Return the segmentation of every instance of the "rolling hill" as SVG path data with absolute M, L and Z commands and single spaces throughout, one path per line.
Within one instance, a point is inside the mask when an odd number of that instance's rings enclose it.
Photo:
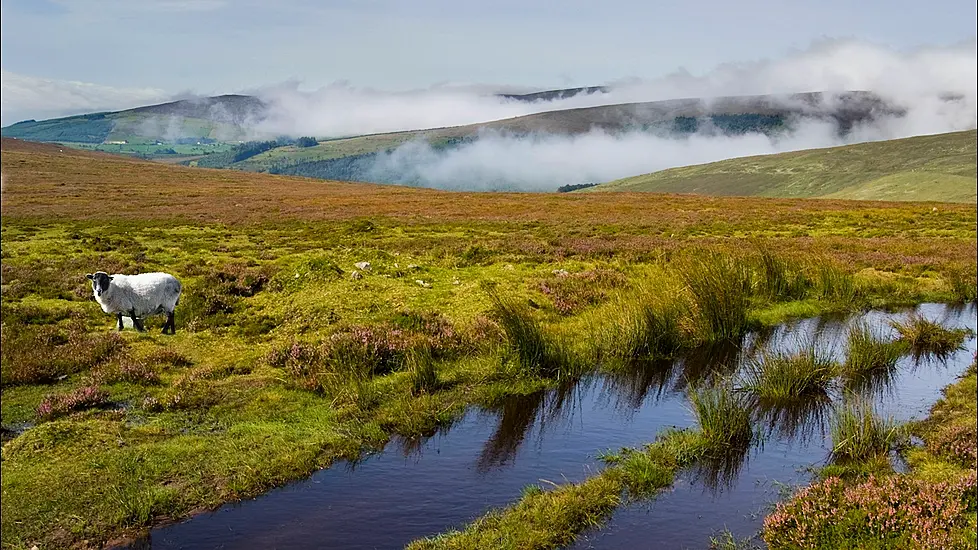
M 289 143 L 278 144 L 270 143 L 260 151 L 252 149 L 253 155 L 230 153 L 188 162 L 200 166 L 275 173 L 348 181 L 372 181 L 385 183 L 420 184 L 400 174 L 377 170 L 375 164 L 378 157 L 410 142 L 426 144 L 437 150 L 455 148 L 477 140 L 487 133 L 521 136 L 534 135 L 579 135 L 596 129 L 612 134 L 630 131 L 639 131 L 667 137 L 679 137 L 699 132 L 733 135 L 755 132 L 773 134 L 785 131 L 802 119 L 830 122 L 843 135 L 855 124 L 884 116 L 900 116 L 902 111 L 869 92 L 852 92 L 838 95 L 809 93 L 786 96 L 743 96 L 707 100 L 695 98 L 611 105 L 543 112 L 485 123 L 443 128 L 369 135 L 320 141 L 316 146 L 302 148 Z
M 265 104 L 257 98 L 243 95 L 224 95 L 215 97 L 188 99 L 114 112 L 95 113 L 41 121 L 27 120 L 2 128 L 2 136 L 34 141 L 88 144 L 105 144 L 160 145 L 164 142 L 169 145 L 195 144 L 199 142 L 209 143 L 243 139 L 246 135 L 245 126 L 261 119 L 264 115 Z
M 675 168 L 610 182 L 577 192 L 609 192 L 613 191 L 704 194 L 709 195 L 797 198 L 824 198 L 903 201 L 932 201 L 976 203 L 976 130 L 966 131 L 836 147 L 733 159 L 700 165 Z
M 34 141 L 95 145 L 101 144 L 116 145 L 157 145 L 162 142 L 168 145 L 196 144 L 196 142 L 238 141 L 248 136 L 247 128 L 265 118 L 269 105 L 258 97 L 236 94 L 185 99 L 113 112 L 100 112 L 40 121 L 30 120 L 22 121 L 0 129 L 2 136 Z M 549 101 L 568 98 L 576 95 L 608 92 L 604 86 L 553 90 L 524 94 L 498 94 L 507 99 L 526 102 Z M 142 152 L 137 148 L 129 147 L 117 152 Z

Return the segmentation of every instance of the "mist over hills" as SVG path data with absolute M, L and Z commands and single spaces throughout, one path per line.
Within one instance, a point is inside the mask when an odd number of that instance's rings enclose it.
M 255 96 L 235 95 L 188 99 L 111 113 L 98 113 L 39 122 L 27 121 L 3 129 L 4 136 L 60 143 L 90 149 L 133 154 L 195 166 L 287 174 L 337 180 L 364 181 L 456 189 L 501 190 L 553 190 L 562 186 L 604 181 L 666 167 L 747 154 L 835 144 L 907 115 L 907 109 L 868 91 L 680 99 L 561 109 L 466 125 L 296 142 L 296 136 L 271 136 L 263 131 L 277 106 Z M 567 98 L 608 95 L 606 86 L 498 96 L 497 100 L 533 105 L 537 110 L 564 104 Z M 949 106 L 959 99 L 947 98 Z

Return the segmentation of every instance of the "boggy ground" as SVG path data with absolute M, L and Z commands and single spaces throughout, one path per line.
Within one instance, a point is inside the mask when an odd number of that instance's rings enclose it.
M 391 435 L 420 436 L 452 421 L 470 405 L 490 405 L 509 395 L 531 392 L 596 369 L 624 369 L 632 358 L 665 356 L 794 316 L 888 304 L 975 299 L 976 211 L 968 206 L 748 199 L 626 194 L 576 196 L 451 193 L 174 167 L 4 140 L 2 247 L 2 537 L 4 547 L 92 547 L 236 499 L 250 497 L 332 463 L 382 447 Z M 85 272 L 169 271 L 185 282 L 174 336 L 160 336 L 158 319 L 149 333 L 112 333 L 113 320 L 94 305 Z M 623 490 L 642 491 L 672 479 L 632 452 L 608 458 L 624 471 L 649 472 L 644 483 L 629 486 L 631 477 L 601 478 L 604 503 L 616 501 Z M 696 441 L 679 435 L 662 443 L 667 469 L 703 452 Z M 568 521 L 595 522 L 600 510 Z M 551 492 L 529 491 L 532 498 L 550 498 Z M 529 530 L 533 525 L 520 519 L 514 529 Z

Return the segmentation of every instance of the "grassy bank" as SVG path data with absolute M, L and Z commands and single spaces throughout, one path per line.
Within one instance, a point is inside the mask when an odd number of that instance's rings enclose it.
M 896 429 L 866 410 L 845 411 L 843 420 L 833 427 L 833 438 L 844 464 L 825 468 L 822 480 L 800 490 L 765 519 L 763 538 L 770 548 L 973 548 L 976 544 L 976 475 L 978 471 L 976 459 L 976 367 L 974 362 L 960 380 L 944 389 L 944 396 L 932 409 L 929 418 L 909 426 L 909 431 L 924 441 L 924 445 L 907 447 L 903 453 L 909 467 L 908 473 L 895 474 L 884 459 L 893 442 L 889 440 Z M 862 417 L 854 423 L 853 417 Z
M 530 393 L 598 368 L 614 371 L 637 357 L 662 357 L 791 317 L 874 305 L 962 299 L 974 294 L 975 211 L 952 205 L 882 204 L 612 195 L 561 197 L 549 195 L 459 194 L 187 169 L 17 143 L 3 152 L 2 289 L 2 538 L 6 548 L 93 546 L 236 499 L 251 497 L 333 463 L 383 446 L 394 434 L 418 438 L 452 422 L 469 406 L 491 406 L 510 396 Z M 160 319 L 150 323 L 150 333 L 112 333 L 113 319 L 99 311 L 84 274 L 97 270 L 116 272 L 169 271 L 185 283 L 174 336 L 159 335 Z M 603 502 L 579 515 L 549 518 L 548 490 L 517 516 L 584 526 L 602 517 L 617 487 L 630 495 L 666 483 L 682 460 L 663 451 L 641 451 L 615 461 L 609 471 L 623 473 L 589 487 Z M 573 339 L 584 327 L 593 328 L 596 339 Z
M 881 200 L 927 200 L 976 204 L 976 130 L 785 153 L 732 159 L 700 165 L 674 168 L 609 182 L 586 190 L 590 192 L 611 191 L 668 193 L 672 192 L 726 195 L 780 197 L 821 197 L 834 199 Z

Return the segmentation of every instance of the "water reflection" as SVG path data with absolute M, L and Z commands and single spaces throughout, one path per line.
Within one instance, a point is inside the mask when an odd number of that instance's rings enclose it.
M 588 389 L 592 379 L 570 379 L 561 382 L 555 389 L 538 391 L 530 394 L 513 396 L 505 399 L 501 405 L 489 410 L 498 415 L 498 423 L 495 430 L 485 443 L 476 463 L 477 472 L 485 472 L 505 467 L 515 457 L 528 434 L 536 425 L 542 434 L 548 424 L 557 422 L 573 410 L 578 396 Z
M 757 400 L 755 406 L 758 421 L 762 428 L 764 437 L 797 441 L 804 446 L 816 438 L 824 437 L 826 423 L 832 404 L 832 400 L 826 391 L 805 397 L 776 403 L 768 403 L 762 400 Z
M 733 488 L 741 472 L 747 464 L 752 450 L 757 449 L 763 441 L 756 437 L 753 442 L 728 448 L 722 453 L 706 455 L 686 470 L 691 474 L 692 481 L 701 485 L 703 489 L 714 496 L 718 496 L 725 491 Z
M 316 473 L 310 478 L 256 499 L 152 532 L 152 548 L 355 548 L 402 547 L 413 539 L 461 526 L 494 507 L 512 503 L 526 485 L 546 478 L 576 482 L 593 473 L 595 453 L 650 442 L 663 427 L 695 425 L 684 396 L 689 389 L 718 383 L 736 375 L 753 355 L 765 352 L 795 353 L 813 345 L 836 361 L 844 361 L 846 334 L 854 319 L 826 316 L 787 324 L 748 336 L 742 343 L 710 345 L 673 361 L 637 361 L 607 374 L 564 383 L 554 389 L 508 398 L 484 410 L 471 411 L 455 424 L 422 437 L 396 439 L 392 448 L 411 460 L 387 452 L 341 467 Z M 941 367 L 941 358 L 904 359 L 888 377 L 877 372 L 872 379 L 839 384 L 821 396 L 778 404 L 755 402 L 754 419 L 761 436 L 752 444 L 703 461 L 682 476 L 695 484 L 678 483 L 672 492 L 659 497 L 652 513 L 644 512 L 622 530 L 609 529 L 588 544 L 613 548 L 647 547 L 653 539 L 657 547 L 704 546 L 710 534 L 725 525 L 740 538 L 759 528 L 760 517 L 747 513 L 761 509 L 777 496 L 756 489 L 761 481 L 795 482 L 805 477 L 797 471 L 827 458 L 824 437 L 831 405 L 851 390 L 881 396 L 881 410 L 902 420 L 930 405 L 942 387 L 970 363 L 976 340 L 968 338 L 967 350 L 945 358 L 949 367 Z M 948 326 L 975 327 L 974 305 L 949 308 L 932 304 L 916 309 L 930 319 L 943 319 Z M 875 313 L 859 316 L 881 326 L 897 316 Z M 899 391 L 883 391 L 895 384 Z
M 603 388 L 610 398 L 615 400 L 617 408 L 624 410 L 635 410 L 650 402 L 656 402 L 670 392 L 675 391 L 673 386 L 677 371 L 676 367 L 677 361 L 670 359 L 657 359 L 653 360 L 635 360 L 621 366 L 611 373 L 605 376 Z

